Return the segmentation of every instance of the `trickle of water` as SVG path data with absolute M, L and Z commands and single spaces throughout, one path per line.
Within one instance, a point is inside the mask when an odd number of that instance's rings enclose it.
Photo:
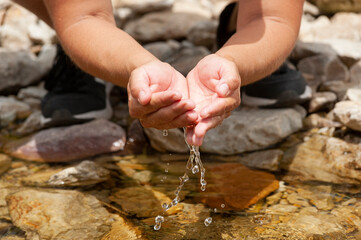
M 204 225 L 208 227 L 212 222 L 212 218 L 210 217 L 206 218 L 204 221 Z
M 195 174 L 199 172 L 199 168 L 198 165 L 195 165 L 192 169 L 192 173 Z
M 168 130 L 163 130 L 163 136 L 168 136 Z
M 156 224 L 154 226 L 154 230 L 160 230 L 161 226 L 161 225 L 164 221 L 164 217 L 160 215 L 159 215 L 155 218 L 155 222 Z

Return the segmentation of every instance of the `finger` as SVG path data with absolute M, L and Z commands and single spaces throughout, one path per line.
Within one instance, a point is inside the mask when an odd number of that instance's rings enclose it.
M 221 97 L 226 97 L 228 96 L 235 91 L 239 89 L 241 85 L 241 81 L 238 73 L 222 77 L 218 84 L 217 83 L 216 90 L 217 94 Z
M 140 103 L 138 104 L 144 105 L 148 104 L 151 99 L 151 91 L 149 86 L 150 84 L 149 79 L 146 73 L 143 69 L 136 69 L 131 74 L 127 89 L 128 89 L 128 93 Z
M 182 98 L 182 96 L 179 92 L 171 91 L 166 91 L 164 92 L 160 92 L 156 93 L 152 93 L 150 102 L 146 105 L 142 105 L 136 100 L 132 97 L 129 100 L 129 111 L 131 116 L 135 118 L 142 118 L 146 115 L 156 111 L 161 108 L 164 107 L 168 106 L 178 101 Z
M 217 98 L 207 106 L 204 107 L 200 112 L 200 117 L 204 119 L 216 116 L 222 115 L 235 109 L 240 103 L 240 98 L 238 97 L 234 98 L 228 97 L 230 98 Z
M 180 127 L 186 126 L 190 124 L 194 124 L 198 118 L 198 114 L 194 111 L 192 111 L 195 107 L 194 101 L 188 99 L 186 100 L 182 100 L 162 108 L 157 111 L 150 114 L 146 116 L 142 119 L 145 127 L 154 127 L 162 125 L 162 126 L 166 125 L 173 126 L 171 123 L 177 119 L 176 125 L 179 125 L 183 121 L 186 123 Z M 186 115 L 178 119 L 177 118 L 183 115 Z
M 141 122 L 144 127 L 153 127 L 159 129 L 164 129 L 179 128 L 192 125 L 195 124 L 198 118 L 198 114 L 194 111 L 187 111 L 189 112 L 183 114 L 168 122 L 161 123 L 157 123 L 157 125 L 149 125 L 149 121 L 148 123 L 147 119 L 142 119 Z

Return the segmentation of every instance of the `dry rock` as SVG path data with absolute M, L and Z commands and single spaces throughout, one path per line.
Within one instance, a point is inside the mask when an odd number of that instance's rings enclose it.
M 195 46 L 203 46 L 209 49 L 212 49 L 215 43 L 217 26 L 218 25 L 217 21 L 201 21 L 196 24 L 190 29 L 188 34 L 187 37 L 188 41 L 192 42 Z
M 360 184 L 361 180 L 361 176 L 360 172 L 361 160 L 359 154 L 361 147 L 355 144 L 351 144 L 336 138 L 319 135 L 314 135 L 304 142 L 292 148 L 285 152 L 284 157 L 281 162 L 281 168 L 288 171 L 287 175 L 285 179 L 298 179 L 307 181 L 310 180 L 315 180 L 334 183 L 343 183 Z
M 43 239 L 62 239 L 66 240 L 75 239 L 83 240 L 94 239 L 98 239 L 110 231 L 110 215 L 107 211 L 95 197 L 90 195 L 85 195 L 77 191 L 65 190 L 51 190 L 47 191 L 31 190 L 22 190 L 7 197 L 7 202 L 10 214 L 13 224 L 25 231 L 28 239 L 38 240 Z
M 52 44 L 56 43 L 56 34 L 54 30 L 48 26 L 45 22 L 41 21 L 40 20 L 37 24 L 33 24 L 28 27 L 28 36 L 32 41 L 33 43 L 38 44 Z
M 237 209 L 244 209 L 264 198 L 279 187 L 278 181 L 275 179 L 274 175 L 264 172 L 251 170 L 238 163 L 228 163 L 226 164 L 221 164 L 207 167 L 206 178 L 208 183 L 205 192 L 201 195 L 202 201 L 212 208 L 221 206 L 223 204 L 225 205 L 224 210 Z
M 98 154 L 119 151 L 124 148 L 126 137 L 125 131 L 119 126 L 113 123 L 103 119 L 99 119 L 85 124 L 49 129 L 41 131 L 29 137 L 14 141 L 7 144 L 4 149 L 9 155 L 27 160 L 53 162 L 63 162 L 90 157 Z
M 125 31 L 139 41 L 144 42 L 148 42 L 171 39 L 177 39 L 186 37 L 188 32 L 193 25 L 199 21 L 204 20 L 204 18 L 200 16 L 193 14 L 183 13 L 161 12 L 157 12 L 153 13 L 149 13 L 145 15 L 139 19 L 128 23 L 125 27 Z
M 348 89 L 344 97 L 344 100 L 349 100 L 355 102 L 361 102 L 361 89 L 357 88 L 351 88 L 349 89 Z
M 42 128 L 42 121 L 41 123 L 42 113 L 39 111 L 34 111 L 25 121 L 16 131 L 16 134 L 19 136 L 24 136 L 32 133 Z
M 155 42 L 144 45 L 144 48 L 148 50 L 150 52 L 156 57 L 160 60 L 163 61 L 167 60 L 169 58 L 179 49 L 180 45 L 179 43 L 178 46 L 174 46 L 174 44 L 169 44 L 169 41 L 173 41 L 171 40 L 170 40 L 166 42 Z
M 4 154 L 0 154 L 0 175 L 5 172 L 10 168 L 11 164 L 11 158 L 8 156 Z
M 335 93 L 331 92 L 318 92 L 314 94 L 309 104 L 309 108 L 308 112 L 312 113 L 315 112 L 322 110 L 328 110 L 332 109 L 337 99 L 337 95 Z
M 340 127 L 343 125 L 340 123 L 327 118 L 324 114 L 319 113 L 315 113 L 310 115 L 304 120 L 304 126 L 308 128 L 325 128 L 323 127 L 329 128 L 336 127 Z
M 9 91 L 13 91 L 22 87 L 38 82 L 45 73 L 51 68 L 56 52 L 54 47 L 47 46 L 43 47 L 42 51 L 38 57 L 36 57 L 31 53 L 27 51 L 13 51 L 2 49 L 0 49 L 0 59 L 3 59 L 0 62 L 0 92 Z
M 361 60 L 359 61 L 353 65 L 350 69 L 350 78 L 351 82 L 355 82 L 360 84 L 358 85 L 361 85 Z
M 361 1 L 359 0 L 350 1 L 344 0 L 311 0 L 310 2 L 314 3 L 320 10 L 322 13 L 326 13 L 331 14 L 329 13 L 346 12 L 360 12 L 361 10 Z
M 163 136 L 163 132 L 160 130 L 152 128 L 145 128 L 144 130 L 146 134 L 150 140 L 150 143 L 153 148 L 161 152 L 165 152 L 167 151 L 172 152 L 183 153 L 187 153 L 190 151 L 189 150 L 185 142 L 183 131 L 179 129 L 171 129 L 167 130 L 168 134 L 167 136 Z
M 17 97 L 19 99 L 34 98 L 39 99 L 43 99 L 47 92 L 48 91 L 43 88 L 39 87 L 30 86 L 30 87 L 23 88 L 18 92 Z
M 169 9 L 173 6 L 174 0 L 112 0 L 114 9 L 115 8 L 129 8 L 133 10 L 133 11 L 141 14 L 151 12 L 164 10 Z
M 334 114 L 337 120 L 344 124 L 346 126 L 352 129 L 357 131 L 361 131 L 361 102 L 347 101 L 342 101 L 337 103 L 333 111 Z

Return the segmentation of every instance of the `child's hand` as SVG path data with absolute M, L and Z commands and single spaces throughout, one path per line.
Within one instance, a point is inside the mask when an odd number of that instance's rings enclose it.
M 129 98 L 129 111 L 131 116 L 139 119 L 144 127 L 151 127 L 159 129 L 167 129 L 188 126 L 194 124 L 198 118 L 198 114 L 194 111 L 195 103 L 189 99 L 186 79 L 172 67 L 169 64 L 158 61 L 153 61 L 134 70 L 131 74 L 127 89 Z
M 187 140 L 189 144 L 200 146 L 202 143 L 205 135 L 208 130 L 217 126 L 240 104 L 240 94 L 241 78 L 235 63 L 227 59 L 214 54 L 212 54 L 202 59 L 192 71 L 188 74 L 187 79 L 190 97 L 196 104 L 196 110 L 200 116 L 199 122 L 194 126 L 187 128 Z

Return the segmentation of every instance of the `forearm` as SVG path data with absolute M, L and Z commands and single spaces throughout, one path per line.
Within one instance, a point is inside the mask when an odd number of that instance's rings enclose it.
M 216 54 L 226 58 L 230 59 L 236 63 L 242 80 L 242 85 L 246 85 L 256 81 L 270 74 L 280 66 L 287 57 L 293 47 L 298 35 L 298 29 L 292 28 L 286 23 L 278 19 L 270 18 L 259 18 L 251 22 L 244 27 L 237 30 L 237 31 L 229 40 Z
M 140 66 L 156 59 L 152 54 L 147 51 L 126 33 L 107 21 L 94 17 L 88 17 L 70 26 L 63 31 L 58 32 L 61 43 L 66 51 L 77 65 L 87 72 L 104 80 L 112 82 L 117 85 L 125 87 L 128 82 L 130 74 L 134 69 Z

